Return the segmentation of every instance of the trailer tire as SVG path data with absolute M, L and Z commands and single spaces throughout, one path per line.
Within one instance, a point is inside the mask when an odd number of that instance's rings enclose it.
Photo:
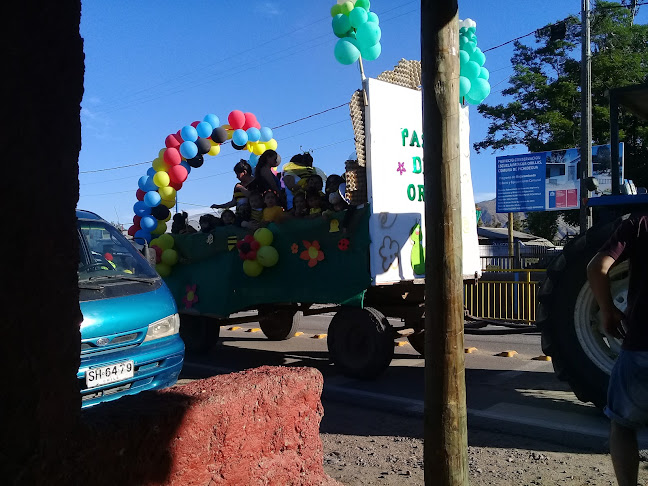
M 184 314 L 180 314 L 180 336 L 183 340 L 185 345 L 185 350 L 187 354 L 199 355 L 208 353 L 218 341 L 220 334 L 220 327 L 217 322 L 212 322 L 212 319 L 204 316 Z
M 344 307 L 337 312 L 329 324 L 327 342 L 330 358 L 335 365 L 344 375 L 355 378 L 366 379 L 375 378 L 384 372 L 389 366 L 394 354 L 394 344 L 395 332 L 384 315 L 375 309 L 368 307 L 362 308 Z
M 542 347 L 544 354 L 551 357 L 553 366 L 558 378 L 568 383 L 576 396 L 583 402 L 591 402 L 600 409 L 605 406 L 610 373 L 620 349 L 620 341 L 603 335 L 599 325 L 599 308 L 587 281 L 586 267 L 591 259 L 620 223 L 620 219 L 615 222 L 592 227 L 582 236 L 568 243 L 563 250 L 563 254 L 554 260 L 547 269 L 547 276 L 538 293 L 539 302 L 536 323 L 542 334 Z M 614 302 L 623 310 L 627 299 L 628 263 L 622 263 L 611 268 L 610 275 Z
M 272 341 L 279 341 L 291 339 L 299 329 L 303 312 L 292 309 L 279 309 L 276 308 L 268 310 L 259 310 L 259 324 L 262 331 L 267 338 Z

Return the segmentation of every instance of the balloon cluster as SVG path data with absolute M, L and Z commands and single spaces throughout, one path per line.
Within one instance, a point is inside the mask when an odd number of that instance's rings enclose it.
M 243 270 L 246 275 L 253 277 L 260 275 L 264 267 L 273 267 L 278 261 L 279 256 L 277 251 L 274 247 L 270 246 L 273 240 L 273 234 L 268 228 L 261 228 L 255 231 L 254 235 L 246 235 L 243 239 L 238 241 L 236 245 L 239 251 L 239 255 L 243 262 Z
M 156 270 L 161 277 L 166 277 L 170 275 L 172 268 L 178 261 L 178 255 L 177 251 L 173 249 L 174 243 L 173 237 L 169 234 L 165 233 L 156 238 L 155 238 L 150 241 L 150 247 L 156 251 L 156 264 L 155 266 Z
M 477 47 L 476 24 L 472 19 L 467 19 L 460 22 L 459 38 L 460 74 L 459 82 L 460 102 L 476 105 L 480 104 L 490 93 L 491 88 L 488 81 L 489 77 L 489 72 L 484 66 L 486 58 L 481 49 Z
M 375 60 L 381 55 L 381 31 L 378 17 L 374 12 L 370 12 L 370 0 L 337 0 L 337 4 L 331 8 L 333 33 L 339 38 L 334 49 L 335 58 L 342 64 L 347 65 L 354 63 L 361 57 L 367 60 Z
M 221 144 L 229 140 L 234 148 L 240 150 L 247 149 L 250 153 L 249 161 L 251 166 L 255 166 L 260 155 L 268 149 L 276 150 L 277 143 L 270 128 L 261 126 L 253 114 L 235 110 L 228 115 L 228 124 L 221 125 L 219 118 L 213 114 L 206 115 L 202 121 L 196 121 L 165 137 L 165 148 L 161 149 L 146 174 L 138 179 L 137 201 L 133 207 L 134 214 L 133 223 L 128 232 L 139 244 L 150 243 L 154 236 L 165 234 L 171 215 L 170 210 L 176 203 L 176 194 L 182 187 L 192 169 L 203 166 L 205 155 L 217 156 L 220 152 Z

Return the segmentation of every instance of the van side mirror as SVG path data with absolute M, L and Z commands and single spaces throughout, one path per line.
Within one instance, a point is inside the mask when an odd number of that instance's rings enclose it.
M 156 251 L 152 248 L 147 245 L 145 245 L 144 249 L 144 253 L 145 257 L 150 264 L 154 267 L 156 263 Z

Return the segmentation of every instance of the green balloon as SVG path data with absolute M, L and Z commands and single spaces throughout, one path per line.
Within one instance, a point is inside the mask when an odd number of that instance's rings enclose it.
M 279 258 L 279 254 L 275 248 L 271 246 L 262 246 L 257 252 L 257 261 L 264 267 L 271 267 L 277 264 Z
M 341 5 L 337 4 L 332 7 L 330 12 L 332 17 L 334 17 L 339 14 L 342 14 L 342 10 Z
M 163 263 L 159 263 L 155 265 L 155 268 L 157 272 L 160 276 L 164 278 L 168 277 L 171 273 L 171 267 L 168 265 Z
M 351 26 L 357 29 L 362 25 L 367 22 L 368 17 L 368 13 L 364 8 L 356 6 L 350 13 L 348 18 Z
M 478 76 L 480 78 L 487 80 L 489 79 L 489 71 L 485 67 L 481 67 L 480 72 Z
M 178 260 L 178 253 L 173 249 L 167 249 L 162 251 L 161 258 L 162 263 L 166 264 L 167 265 L 172 266 L 176 264 Z
M 471 86 L 471 82 L 468 78 L 464 76 L 460 76 L 459 79 L 459 87 L 460 97 L 463 97 L 467 95 L 470 90 Z
M 475 44 L 472 42 L 468 41 L 460 48 L 465 51 L 470 55 L 474 52 L 476 48 L 476 44 Z
M 461 66 L 460 75 L 466 77 L 470 80 L 477 78 L 480 72 L 480 68 L 479 64 L 474 61 L 470 60 Z
M 467 52 L 460 50 L 459 54 L 460 64 L 462 66 L 471 59 Z
M 371 22 L 367 22 L 362 25 L 356 30 L 357 39 L 360 45 L 364 47 L 370 47 L 376 45 L 380 41 L 381 35 L 381 30 L 377 23 Z
M 480 66 L 484 66 L 486 58 L 482 51 L 477 47 L 471 55 L 470 60 L 477 62 Z
M 466 27 L 462 27 L 459 29 L 459 33 L 462 34 L 466 33 L 467 32 L 467 28 Z
M 353 9 L 354 9 L 354 4 L 350 1 L 348 1 L 340 5 L 341 9 L 340 13 L 341 13 L 348 16 Z
M 376 60 L 380 56 L 381 52 L 381 45 L 378 41 L 378 43 L 372 46 L 366 47 L 361 47 L 360 51 L 363 59 L 371 61 Z
M 355 5 L 356 8 L 360 7 L 368 11 L 370 10 L 370 1 L 368 0 L 356 0 Z
M 377 15 L 373 12 L 368 12 L 368 20 L 369 22 L 373 22 L 377 24 L 379 24 L 379 19 Z M 368 11 L 368 6 L 367 9 Z
M 336 44 L 334 50 L 334 54 L 337 61 L 344 65 L 348 65 L 353 63 L 357 61 L 360 56 L 360 52 L 356 46 L 348 39 L 339 39 Z
M 482 78 L 476 78 L 471 81 L 471 87 L 467 95 L 473 100 L 478 100 L 480 104 L 490 93 L 490 85 L 488 81 Z
M 345 15 L 341 14 L 337 14 L 332 20 L 332 27 L 334 32 L 336 36 L 340 37 L 344 37 L 351 28 L 351 24 L 349 18 Z
M 464 49 L 463 48 L 468 42 L 470 42 L 468 38 L 466 37 L 467 36 L 461 35 L 459 39 L 459 43 L 460 49 Z

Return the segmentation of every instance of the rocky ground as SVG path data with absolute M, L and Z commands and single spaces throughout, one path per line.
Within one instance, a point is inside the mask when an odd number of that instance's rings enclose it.
M 362 412 L 339 404 L 325 403 L 325 417 L 321 426 L 321 436 L 324 448 L 324 468 L 329 475 L 347 486 L 373 485 L 394 486 L 423 484 L 423 459 L 422 420 L 378 412 Z M 471 485 L 552 485 L 561 484 L 599 486 L 616 484 L 609 455 L 564 447 L 544 441 L 479 430 L 469 430 L 468 442 L 469 478 Z M 640 484 L 648 486 L 648 462 L 642 462 L 640 469 Z

